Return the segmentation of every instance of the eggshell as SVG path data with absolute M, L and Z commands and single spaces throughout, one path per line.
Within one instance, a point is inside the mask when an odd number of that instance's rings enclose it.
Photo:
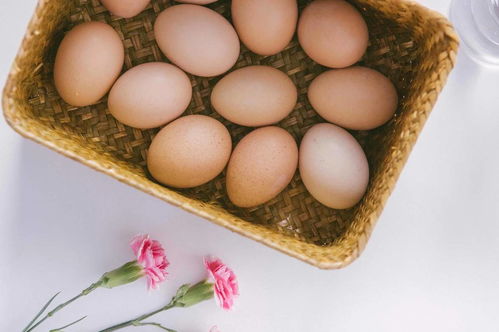
M 328 71 L 321 74 L 313 80 L 308 89 L 308 97 L 312 106 L 322 117 L 328 121 L 349 129 L 360 130 L 369 130 L 386 123 L 393 115 L 397 108 L 398 100 L 396 89 L 390 80 L 381 73 L 369 68 L 357 66 L 348 68 Z
M 186 3 L 202 5 L 209 4 L 216 2 L 218 0 L 177 0 L 177 2 Z
M 181 70 L 173 65 L 159 62 L 152 62 L 139 65 L 129 70 L 118 79 L 110 91 L 108 99 L 108 107 L 111 114 L 121 122 L 132 127 L 144 129 L 158 127 L 176 118 L 182 114 L 188 106 L 191 100 L 192 92 L 192 88 L 191 83 L 187 75 Z
M 232 19 L 237 32 L 242 42 L 253 52 L 262 55 L 273 55 L 283 50 L 290 42 L 295 32 L 298 16 L 297 0 L 274 0 L 270 1 L 266 0 L 232 0 L 231 8 L 232 14 Z
M 154 26 L 155 37 L 160 48 L 167 58 L 184 70 L 194 75 L 205 77 L 210 77 L 222 74 L 231 68 L 236 62 L 239 56 L 240 46 L 237 34 L 232 26 L 223 16 L 212 10 L 202 6 L 187 4 L 170 6 L 158 16 Z
M 201 185 L 211 180 L 223 171 L 230 157 L 232 145 L 230 134 L 223 124 L 213 118 L 202 115 L 189 115 L 180 118 L 167 125 L 154 137 L 147 154 L 147 165 L 150 173 L 159 182 L 166 185 L 179 188 L 188 188 Z
M 369 168 L 367 159 L 363 150 L 353 136 L 344 129 L 335 125 L 327 123 L 321 123 L 310 128 L 304 136 L 300 146 L 299 169 L 302 180 L 307 189 L 313 197 L 326 206 L 337 209 L 348 209 L 358 203 L 365 193 L 369 179 Z
M 273 126 L 256 129 L 243 138 L 235 148 L 228 165 L 226 183 L 228 196 L 233 203 L 240 207 L 253 207 L 265 203 L 279 194 L 290 182 L 297 168 L 298 156 L 298 149 L 295 140 L 286 130 Z
M 275 123 L 286 117 L 293 109 L 297 101 L 297 90 L 291 79 L 287 75 L 281 71 L 272 67 L 266 66 L 250 66 L 238 69 L 228 74 L 219 81 L 214 87 L 212 91 L 211 100 L 212 105 L 218 113 L 228 120 L 237 124 L 245 126 L 261 126 Z
M 54 67 L 54 76 L 55 86 L 60 96 L 68 103 L 74 106 L 86 106 L 97 103 L 110 89 L 120 73 L 124 62 L 124 47 L 119 35 L 111 26 L 100 22 L 89 22 L 78 25 L 68 32 L 60 44 L 56 55 Z
M 300 18 L 297 31 L 300 44 L 309 57 L 319 64 L 329 67 L 336 68 L 341 68 L 349 66 L 360 60 L 366 50 L 368 43 L 368 28 L 361 14 L 350 4 L 342 0 L 315 0 L 306 7 L 303 11 Z
M 105 8 L 109 10 L 113 14 L 125 18 L 129 18 L 133 17 L 137 15 L 145 9 L 150 2 L 150 0 L 101 0 L 101 2 Z

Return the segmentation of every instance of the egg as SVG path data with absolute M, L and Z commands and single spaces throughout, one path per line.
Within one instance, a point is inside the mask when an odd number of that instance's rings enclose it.
M 298 25 L 297 31 L 299 42 L 306 54 L 316 62 L 322 65 L 333 68 L 340 68 L 347 67 L 359 61 L 365 52 L 368 45 L 368 28 L 362 16 L 352 5 L 345 1 L 341 0 L 315 0 L 308 5 L 302 12 Z
M 177 0 L 177 2 L 186 3 L 202 5 L 214 3 L 215 2 L 219 0 Z
M 124 63 L 124 47 L 119 35 L 111 26 L 100 22 L 88 22 L 76 26 L 65 35 L 57 51 L 54 67 L 54 80 L 56 89 L 63 100 L 74 106 L 86 106 L 97 103 L 109 90 L 119 75 Z
M 348 68 L 332 70 L 322 73 L 311 82 L 308 91 L 308 97 L 312 106 L 322 117 L 328 121 L 349 129 L 360 130 L 368 130 L 380 126 L 388 121 L 393 115 L 397 108 L 398 100 L 397 92 L 391 81 L 385 76 L 375 70 L 365 67 L 356 66 Z
M 298 16 L 297 0 L 254 0 L 250 1 L 246 0 L 232 0 L 231 9 L 233 23 L 240 38 L 246 47 L 255 53 L 262 55 L 272 55 L 280 52 L 289 44 L 295 32 Z
M 219 75 L 229 70 L 236 62 L 239 56 L 240 46 L 237 34 L 232 26 L 223 16 L 212 10 L 202 6 L 187 4 L 170 6 L 158 16 L 154 25 L 154 34 L 160 48 L 167 58 L 182 69 L 191 74 L 204 77 L 210 77 Z
M 178 188 L 189 188 L 201 185 L 211 180 L 223 171 L 230 157 L 232 145 L 230 134 L 224 125 L 218 121 L 210 117 L 202 115 L 189 115 L 180 118 L 170 123 L 160 130 L 153 140 L 147 154 L 147 167 L 152 176 L 162 184 Z
M 187 75 L 181 70 L 173 65 L 159 62 L 152 62 L 139 65 L 129 70 L 118 79 L 110 91 L 108 99 L 108 107 L 111 114 L 121 122 L 132 127 L 143 129 L 158 127 L 178 117 L 183 113 L 190 103 L 192 94 L 192 88 L 191 83 Z
M 145 9 L 150 2 L 150 0 L 101 0 L 104 7 L 109 10 L 113 14 L 125 18 L 129 18 L 133 17 L 137 15 Z
M 256 129 L 244 137 L 236 146 L 231 157 L 227 168 L 226 185 L 229 199 L 237 206 L 246 208 L 260 205 L 270 200 L 279 194 L 290 182 L 296 170 L 298 161 L 298 149 L 295 140 L 286 130 L 273 126 Z
M 275 123 L 286 117 L 293 109 L 297 101 L 297 90 L 291 79 L 283 72 L 275 68 L 267 66 L 250 66 L 238 69 L 228 74 L 224 77 L 214 86 L 211 96 L 211 103 L 215 110 L 226 119 L 237 124 L 245 126 L 262 126 Z
M 369 179 L 369 168 L 367 159 L 363 150 L 354 137 L 345 129 L 329 123 L 322 123 L 315 125 L 307 131 L 302 140 L 299 153 L 299 172 L 305 186 L 313 197 L 326 206 L 336 209 L 347 209 L 358 203 L 365 193 Z

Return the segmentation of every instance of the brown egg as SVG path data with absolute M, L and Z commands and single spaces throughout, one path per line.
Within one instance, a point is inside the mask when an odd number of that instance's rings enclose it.
M 159 183 L 178 188 L 189 188 L 201 185 L 211 180 L 223 171 L 230 157 L 232 145 L 230 134 L 223 124 L 213 118 L 202 115 L 190 115 L 180 118 L 167 125 L 155 136 L 147 153 L 147 165 L 150 173 Z
M 368 43 L 368 31 L 367 26 L 362 16 L 352 5 L 345 1 L 341 0 L 315 0 L 306 7 L 303 11 L 300 18 L 297 31 L 300 44 L 309 57 L 319 64 L 329 67 L 336 68 L 341 68 L 349 66 L 360 60 L 366 50 Z
M 322 117 L 328 121 L 349 129 L 360 130 L 369 130 L 386 123 L 393 115 L 397 108 L 398 100 L 396 89 L 390 80 L 382 74 L 370 68 L 357 66 L 348 68 L 327 71 L 321 74 L 313 80 L 308 89 L 308 97 L 312 106 Z
M 211 102 L 216 111 L 226 119 L 237 124 L 245 126 L 261 126 L 275 123 L 286 117 L 293 109 L 297 100 L 297 89 L 289 77 L 284 73 L 277 69 L 267 66 L 248 66 L 234 71 L 222 78 L 215 86 L 212 91 Z
M 294 34 L 298 17 L 298 10 L 296 0 L 254 0 L 250 1 L 246 0 L 232 0 L 231 8 L 232 14 L 232 19 L 237 32 L 242 42 L 253 52 L 262 55 L 272 55 L 280 52 L 289 44 Z
M 202 6 L 187 4 L 170 6 L 158 16 L 154 26 L 155 37 L 160 48 L 167 58 L 184 70 L 194 75 L 205 77 L 210 77 L 222 74 L 231 68 L 237 61 L 240 49 L 239 39 L 233 27 L 223 16 L 212 10 Z
M 279 194 L 290 182 L 297 168 L 298 156 L 298 149 L 294 138 L 285 130 L 278 127 L 271 126 L 256 129 L 243 138 L 235 148 L 228 165 L 226 183 L 228 196 L 233 203 L 240 207 L 253 207 L 265 203 Z
M 167 123 L 178 117 L 183 113 L 190 103 L 192 94 L 192 88 L 191 83 L 187 75 L 180 69 L 170 64 L 158 62 L 152 62 L 139 65 L 129 70 L 118 79 L 110 91 L 108 101 L 109 112 L 121 122 L 132 127 L 144 129 L 158 127 Z
M 68 32 L 60 44 L 55 60 L 54 71 L 55 86 L 60 96 L 69 104 L 76 106 L 86 106 L 97 103 L 110 89 L 120 73 L 124 62 L 124 47 L 119 35 L 111 26 L 100 22 L 89 22 L 78 25 Z
M 337 209 L 348 209 L 358 203 L 365 193 L 369 179 L 369 171 L 368 162 L 364 152 L 353 136 L 344 129 L 335 125 L 327 123 L 316 124 L 309 129 L 303 138 L 300 146 L 299 169 L 302 180 L 307 189 L 313 197 L 326 206 Z
M 150 0 L 101 0 L 104 7 L 109 10 L 113 14 L 125 18 L 129 18 L 133 17 L 137 15 L 145 9 L 150 2 Z
M 177 2 L 186 3 L 202 5 L 214 3 L 215 2 L 219 0 L 177 0 Z

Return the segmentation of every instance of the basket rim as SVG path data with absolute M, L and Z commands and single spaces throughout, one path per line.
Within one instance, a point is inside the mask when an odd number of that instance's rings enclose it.
M 108 175 L 119 181 L 162 200 L 239 234 L 321 269 L 337 269 L 345 267 L 354 261 L 364 249 L 378 218 L 395 186 L 398 179 L 407 161 L 408 154 L 399 167 L 395 168 L 394 183 L 388 189 L 388 195 L 383 195 L 380 200 L 381 207 L 378 212 L 372 213 L 366 226 L 371 228 L 365 232 L 365 238 L 357 240 L 357 246 L 346 255 L 339 257 L 333 253 L 335 245 L 327 246 L 321 246 L 299 240 L 289 235 L 279 234 L 279 238 L 285 237 L 287 245 L 281 245 L 279 240 L 266 235 L 278 233 L 262 225 L 253 224 L 235 216 L 232 223 L 213 214 L 198 209 L 191 203 L 182 202 L 171 195 L 166 195 L 152 191 L 158 184 L 151 182 L 148 186 L 133 180 L 125 175 L 125 171 L 115 168 L 106 167 L 98 162 L 83 157 L 60 144 L 60 140 L 50 140 L 42 135 L 38 135 L 29 130 L 26 122 L 37 122 L 33 119 L 23 120 L 16 116 L 16 108 L 14 104 L 14 97 L 16 86 L 20 81 L 18 77 L 19 73 L 17 63 L 26 56 L 24 50 L 28 48 L 32 39 L 36 37 L 36 30 L 40 24 L 41 19 L 40 15 L 50 0 L 40 0 L 28 25 L 27 30 L 13 63 L 4 87 L 2 97 L 3 114 L 10 127 L 22 136 L 43 145 L 56 152 L 83 164 L 95 170 Z M 449 62 L 447 66 L 442 66 L 435 69 L 434 73 L 439 75 L 439 80 L 443 85 L 454 65 L 459 42 L 457 35 L 448 19 L 441 14 L 412 1 L 404 0 L 394 1 L 388 0 L 394 3 L 402 3 L 438 22 L 444 32 L 444 37 L 448 42 L 448 47 L 443 49 L 449 51 L 451 58 L 440 60 Z M 316 255 L 307 255 L 308 250 L 315 251 Z M 436 97 L 430 104 L 430 111 L 436 101 Z M 415 134 L 417 140 L 422 127 Z M 409 150 L 413 147 L 414 143 L 412 143 Z

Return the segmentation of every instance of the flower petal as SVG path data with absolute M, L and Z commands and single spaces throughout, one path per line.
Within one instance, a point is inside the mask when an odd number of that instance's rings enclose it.
M 239 295 L 239 290 L 236 274 L 219 259 L 212 257 L 206 257 L 204 260 L 204 264 L 209 276 L 209 278 L 213 280 L 214 284 L 215 299 L 218 306 L 219 306 L 225 310 L 229 310 L 233 307 L 235 298 Z
M 130 244 L 139 264 L 143 267 L 146 276 L 148 289 L 154 289 L 158 288 L 158 285 L 166 279 L 169 263 L 166 257 L 164 249 L 159 241 L 150 239 L 149 235 L 139 235 L 134 238 Z

